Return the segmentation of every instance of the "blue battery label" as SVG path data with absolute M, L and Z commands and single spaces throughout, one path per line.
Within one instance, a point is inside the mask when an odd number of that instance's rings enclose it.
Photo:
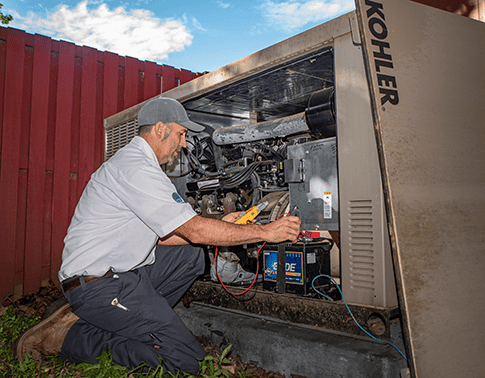
M 286 283 L 297 284 L 303 285 L 303 252 L 286 252 Z M 277 278 L 278 252 L 276 251 L 265 251 L 264 254 L 264 280 L 268 281 L 272 281 L 276 282 Z

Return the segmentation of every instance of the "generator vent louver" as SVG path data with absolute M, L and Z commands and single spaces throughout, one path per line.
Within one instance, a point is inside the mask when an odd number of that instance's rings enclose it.
M 351 200 L 349 203 L 350 243 L 350 284 L 352 289 L 368 291 L 374 291 L 375 287 L 375 254 L 374 241 L 373 218 L 373 208 L 371 200 Z
M 128 120 L 127 121 L 113 126 L 106 130 L 106 139 L 105 160 L 107 160 L 116 153 L 116 151 L 128 144 L 137 134 L 137 118 L 133 118 Z

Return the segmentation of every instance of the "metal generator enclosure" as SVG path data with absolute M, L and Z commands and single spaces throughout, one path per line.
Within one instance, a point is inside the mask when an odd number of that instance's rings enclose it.
M 274 221 L 275 214 L 296 209 L 306 236 L 332 237 L 336 243 L 330 255 L 330 273 L 336 277 L 345 299 L 365 328 L 388 341 L 391 320 L 401 318 L 410 372 L 413 377 L 484 376 L 485 333 L 480 314 L 485 310 L 482 298 L 485 291 L 484 215 L 485 117 L 485 24 L 404 0 L 356 0 L 356 10 L 159 95 L 176 99 L 185 106 L 190 119 L 207 127 L 200 136 L 188 136 L 192 156 L 164 168 L 182 196 L 203 216 L 217 217 L 229 209 L 237 210 L 268 198 L 273 208 L 262 218 Z M 254 308 L 224 295 L 217 283 L 196 282 L 196 300 L 249 312 L 255 311 L 288 320 L 342 332 L 361 334 L 350 326 L 334 320 L 347 311 L 339 301 L 331 303 L 302 289 L 303 295 L 289 293 L 275 285 L 279 298 L 258 287 L 253 298 L 270 306 Z M 140 104 L 106 119 L 106 160 L 135 136 Z M 380 332 L 371 327 L 376 317 L 384 327 Z M 254 251 L 245 246 L 249 262 Z M 286 305 L 285 298 L 296 305 Z

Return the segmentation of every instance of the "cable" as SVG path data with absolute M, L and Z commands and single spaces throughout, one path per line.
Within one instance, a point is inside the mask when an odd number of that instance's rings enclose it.
M 316 289 L 314 285 L 314 281 L 318 278 L 322 276 L 323 275 L 317 275 L 319 276 L 315 276 L 311 283 L 312 287 L 317 293 L 321 295 L 326 299 L 330 301 L 333 301 L 333 299 L 325 294 L 321 292 L 317 289 Z
M 321 277 L 325 277 L 329 279 L 334 283 L 337 288 L 348 311 L 356 325 L 365 333 L 369 336 L 375 340 L 379 342 L 388 344 L 397 350 L 406 361 L 408 359 L 407 358 L 401 350 L 396 346 L 390 342 L 388 341 L 379 339 L 374 336 L 363 328 L 357 321 L 351 311 L 347 303 L 339 286 L 336 282 L 331 276 L 323 274 L 317 276 L 313 279 L 312 284 L 313 289 L 317 291 L 320 294 L 323 294 L 318 291 L 315 288 L 313 285 L 313 280 L 314 282 L 316 278 Z M 324 297 L 328 298 L 330 298 L 325 295 L 323 295 Z
M 216 247 L 214 255 L 214 267 L 219 281 L 225 290 L 225 291 L 234 296 L 237 296 L 242 295 L 248 292 L 254 285 L 256 283 L 259 271 L 259 254 L 263 247 L 265 246 L 266 242 L 264 242 L 260 248 L 258 250 L 256 256 L 257 262 L 257 266 L 255 276 L 252 282 L 248 288 L 242 292 L 238 293 L 234 293 L 230 291 L 227 288 L 224 284 L 220 276 L 219 275 L 217 267 L 217 259 L 218 251 L 217 247 Z
M 256 256 L 257 262 L 257 266 L 255 276 L 252 282 L 248 288 L 242 292 L 238 293 L 234 293 L 230 291 L 227 288 L 224 284 L 220 276 L 219 275 L 217 267 L 217 259 L 218 251 L 217 247 L 215 248 L 214 259 L 214 267 L 218 278 L 225 291 L 234 296 L 237 296 L 242 295 L 248 292 L 254 285 L 257 279 L 259 271 L 259 254 L 260 252 L 266 244 L 266 240 L 258 250 Z M 280 219 L 283 216 L 287 215 L 288 216 L 292 216 L 288 213 L 283 213 L 276 219 Z

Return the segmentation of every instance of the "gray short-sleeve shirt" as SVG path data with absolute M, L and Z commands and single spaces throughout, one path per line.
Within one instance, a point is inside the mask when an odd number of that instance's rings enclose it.
M 84 191 L 77 206 L 67 233 L 62 257 L 63 261 L 58 277 L 61 281 L 74 276 L 87 275 L 101 276 L 111 269 L 115 272 L 122 272 L 153 263 L 155 258 L 154 251 L 158 238 L 165 236 L 196 215 L 189 204 L 184 203 L 169 179 L 161 169 L 154 153 L 148 143 L 142 138 L 137 136 L 128 145 L 121 149 L 93 174 Z

